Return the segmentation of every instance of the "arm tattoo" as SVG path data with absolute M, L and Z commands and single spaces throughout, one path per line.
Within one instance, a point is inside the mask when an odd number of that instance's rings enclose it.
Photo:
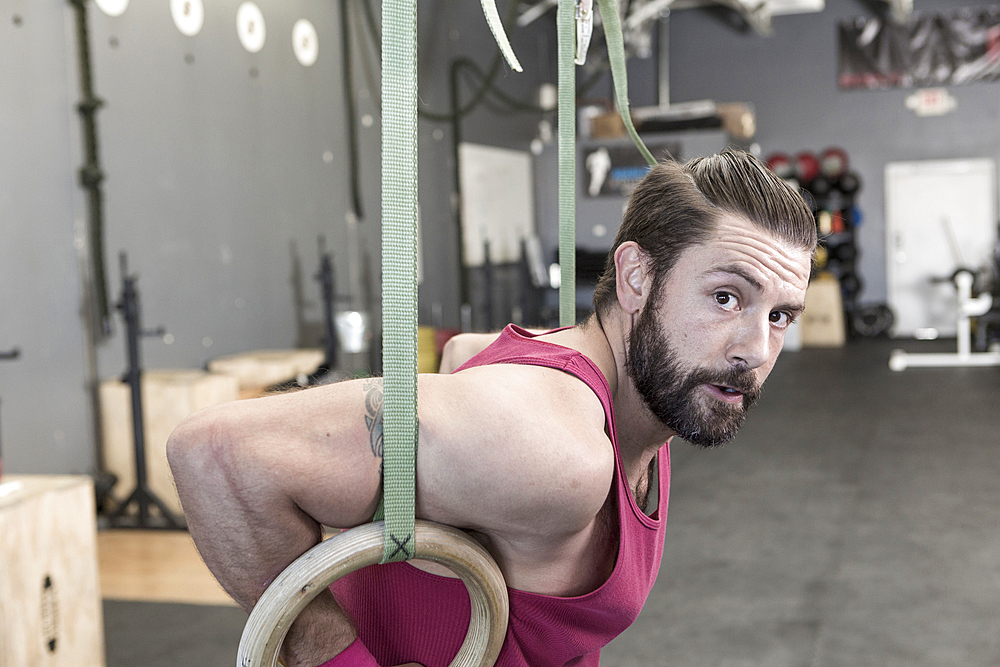
M 382 382 L 378 379 L 367 379 L 362 386 L 365 391 L 365 423 L 369 433 L 369 441 L 373 455 L 377 458 L 383 457 L 383 395 Z

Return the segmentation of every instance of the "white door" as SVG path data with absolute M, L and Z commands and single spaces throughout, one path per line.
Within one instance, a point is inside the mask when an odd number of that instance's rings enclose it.
M 975 269 L 983 267 L 989 260 L 997 238 L 996 164 L 990 159 L 967 159 L 887 163 L 885 172 L 886 194 L 887 272 L 888 298 L 896 316 L 893 336 L 913 336 L 920 329 L 935 329 L 943 336 L 956 336 L 957 294 L 953 284 L 934 280 L 949 277 L 960 266 Z

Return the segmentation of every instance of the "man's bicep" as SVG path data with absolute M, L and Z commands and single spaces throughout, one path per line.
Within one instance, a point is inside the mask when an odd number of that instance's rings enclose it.
M 383 437 L 382 378 L 367 378 L 308 390 L 288 396 L 296 407 L 289 414 L 300 414 L 303 420 L 292 428 L 292 436 L 296 445 L 294 478 L 289 481 L 289 494 L 302 510 L 324 525 L 345 528 L 370 521 L 380 498 Z

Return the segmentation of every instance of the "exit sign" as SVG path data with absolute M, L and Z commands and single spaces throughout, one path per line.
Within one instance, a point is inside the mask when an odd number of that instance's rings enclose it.
M 912 110 L 919 116 L 939 116 L 950 112 L 957 107 L 957 100 L 944 88 L 929 88 L 919 90 L 907 98 L 906 106 Z

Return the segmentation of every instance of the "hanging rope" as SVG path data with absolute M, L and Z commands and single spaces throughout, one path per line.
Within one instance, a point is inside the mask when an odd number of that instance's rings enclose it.
M 576 322 L 576 261 L 575 230 L 576 162 L 575 64 L 583 62 L 593 19 L 592 12 L 583 0 L 560 0 L 557 13 L 558 75 L 558 92 L 559 240 L 560 287 L 559 292 L 559 326 L 573 326 Z M 629 135 L 650 166 L 655 166 L 656 161 L 638 135 L 630 116 L 628 99 L 626 62 L 621 24 L 615 0 L 598 0 L 603 24 L 618 107 Z M 578 53 L 578 43 L 582 45 L 583 53 Z
M 482 0 L 481 4 L 489 26 L 498 45 L 509 65 L 513 70 L 519 72 L 523 71 L 521 66 L 513 51 L 505 32 L 496 7 L 495 0 Z

